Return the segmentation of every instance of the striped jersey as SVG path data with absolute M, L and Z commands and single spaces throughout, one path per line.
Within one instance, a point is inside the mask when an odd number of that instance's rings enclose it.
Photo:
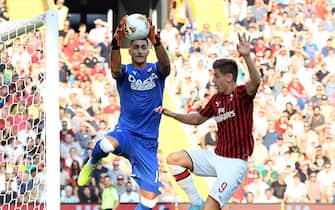
M 237 87 L 232 93 L 227 95 L 218 93 L 212 96 L 212 97 L 206 105 L 200 112 L 201 115 L 208 118 L 214 118 L 217 124 L 218 130 L 217 132 L 218 136 L 218 142 L 215 151 L 216 154 L 224 157 L 246 159 L 253 153 L 254 141 L 252 134 L 253 120 L 253 97 L 249 96 L 244 85 Z

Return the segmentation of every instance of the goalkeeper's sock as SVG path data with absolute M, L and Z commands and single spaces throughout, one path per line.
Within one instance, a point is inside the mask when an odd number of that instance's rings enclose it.
M 96 165 L 99 161 L 102 158 L 107 156 L 109 152 L 113 152 L 115 149 L 114 147 L 107 138 L 102 138 L 104 139 L 99 140 L 95 145 L 92 151 L 92 156 L 90 159 L 90 164 L 92 165 Z
M 192 178 L 191 174 L 188 169 L 177 165 L 171 165 L 169 164 L 168 166 L 171 172 L 179 186 L 182 188 L 187 195 L 192 205 L 201 205 L 202 201 L 202 200 L 196 188 Z

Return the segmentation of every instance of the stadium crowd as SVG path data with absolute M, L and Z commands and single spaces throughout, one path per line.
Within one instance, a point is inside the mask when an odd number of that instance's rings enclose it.
M 181 22 L 174 19 L 174 15 L 170 15 L 170 21 L 165 24 L 161 31 L 161 39 L 169 54 L 173 71 L 168 80 L 170 94 L 174 99 L 177 110 L 190 112 L 201 109 L 216 90 L 213 81 L 212 63 L 216 58 L 227 57 L 235 59 L 239 64 L 238 84 L 242 84 L 248 77 L 245 64 L 236 51 L 237 33 L 246 32 L 252 40 L 253 56 L 262 78 L 262 83 L 254 104 L 254 127 L 255 149 L 253 155 L 249 159 L 247 175 L 242 185 L 232 198 L 231 202 L 257 203 L 290 202 L 335 203 L 335 68 L 335 4 L 324 0 L 255 1 L 236 0 L 227 2 L 227 9 L 231 26 L 229 33 L 223 29 L 221 22 L 209 23 L 199 26 L 185 19 Z M 61 203 L 100 203 L 103 191 L 112 184 L 117 191 L 119 202 L 138 202 L 139 198 L 127 161 L 121 157 L 110 155 L 103 160 L 94 173 L 90 185 L 78 188 L 76 180 L 83 163 L 89 158 L 95 142 L 108 130 L 114 127 L 120 111 L 115 81 L 111 77 L 109 69 L 109 58 L 112 29 L 101 18 L 94 21 L 95 28 L 90 29 L 83 23 L 74 29 L 66 18 L 61 24 L 59 32 L 60 61 L 59 66 L 60 88 L 60 118 L 59 127 L 60 133 L 61 169 Z M 1 42 L 0 49 L 1 58 L 0 67 L 0 104 L 1 108 L 0 131 L 0 204 L 11 202 L 17 198 L 21 202 L 44 201 L 45 195 L 40 193 L 45 186 L 43 176 L 45 172 L 43 93 L 44 81 L 43 67 L 44 63 L 42 38 L 44 34 L 40 30 L 15 39 L 10 46 Z M 192 148 L 213 149 L 216 143 L 215 123 L 211 121 L 198 127 L 185 126 Z M 160 150 L 159 155 L 161 189 L 160 202 L 174 202 L 179 200 L 168 172 L 165 165 L 164 150 Z

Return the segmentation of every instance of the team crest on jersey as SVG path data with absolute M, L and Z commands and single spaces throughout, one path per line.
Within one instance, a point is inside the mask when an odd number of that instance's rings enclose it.
M 130 81 L 130 86 L 132 90 L 144 91 L 147 90 L 154 89 L 152 88 L 156 87 L 155 79 L 158 79 L 158 76 L 154 73 L 152 73 L 148 78 L 142 81 L 142 80 L 135 77 L 135 75 L 129 75 L 128 78 L 129 83 Z
M 221 103 L 221 101 L 217 101 L 215 102 L 217 107 L 220 107 Z
M 229 101 L 232 101 L 233 97 L 233 94 L 230 94 L 229 99 Z

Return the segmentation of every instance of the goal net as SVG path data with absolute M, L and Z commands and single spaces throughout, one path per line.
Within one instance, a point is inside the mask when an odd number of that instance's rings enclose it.
M 58 133 L 59 112 L 57 91 L 58 87 L 58 40 L 57 13 L 51 10 L 30 20 L 10 22 L 0 22 L 0 29 L 0 125 L 0 210 L 33 209 L 59 209 L 59 142 Z

